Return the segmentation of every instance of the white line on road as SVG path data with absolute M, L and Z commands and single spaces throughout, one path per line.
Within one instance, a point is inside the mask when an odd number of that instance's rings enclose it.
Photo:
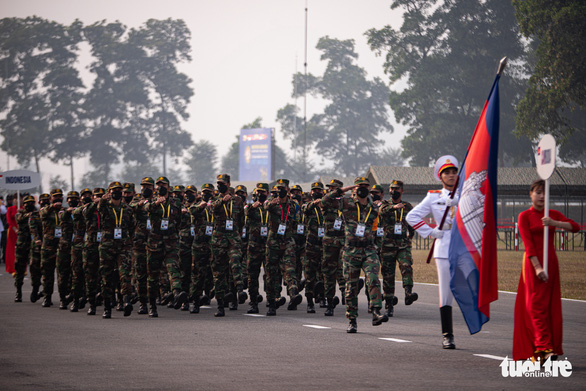
M 243 314 L 244 316 L 257 317 L 266 317 L 266 315 L 258 314 Z
M 318 325 L 304 325 L 302 326 L 311 328 L 320 329 L 331 329 L 331 327 L 322 326 Z
M 393 338 L 380 338 L 378 339 L 388 341 L 402 343 L 408 343 L 413 341 L 399 339 Z
M 486 354 L 472 354 L 475 356 L 492 359 L 495 360 L 501 361 L 505 360 L 506 357 L 497 356 Z

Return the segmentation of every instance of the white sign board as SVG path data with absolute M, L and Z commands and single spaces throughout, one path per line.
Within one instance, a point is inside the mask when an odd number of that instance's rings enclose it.
M 550 178 L 553 173 L 555 169 L 556 155 L 556 143 L 554 137 L 549 134 L 545 134 L 540 141 L 537 148 L 536 163 L 537 172 L 541 179 L 545 180 Z
M 27 170 L 14 170 L 10 171 L 0 172 L 0 188 L 10 190 L 25 190 L 35 188 L 41 184 L 40 174 L 39 173 Z

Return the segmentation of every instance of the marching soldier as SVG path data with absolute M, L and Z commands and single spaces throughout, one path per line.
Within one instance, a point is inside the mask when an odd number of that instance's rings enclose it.
M 101 294 L 98 296 L 100 276 L 99 267 L 99 247 L 102 237 L 102 228 L 101 219 L 97 210 L 98 202 L 105 193 L 105 189 L 101 188 L 94 188 L 92 201 L 84 206 L 83 214 L 86 226 L 86 237 L 83 255 L 83 265 L 85 276 L 88 301 L 90 305 L 87 314 L 92 315 L 96 315 L 96 307 L 99 303 L 97 301 L 102 299 Z
M 347 278 L 346 285 L 346 316 L 349 320 L 348 333 L 356 333 L 357 329 L 356 317 L 358 316 L 358 285 L 361 269 L 364 273 L 366 278 L 372 305 L 372 326 L 377 326 L 389 320 L 387 316 L 380 313 L 382 305 L 380 286 L 378 276 L 380 269 L 380 264 L 374 239 L 375 235 L 372 228 L 378 214 L 377 207 L 368 199 L 369 191 L 369 181 L 364 177 L 355 178 L 354 185 L 333 190 L 322 199 L 321 203 L 325 211 L 334 209 L 339 211 L 344 216 L 345 224 L 345 249 L 343 257 L 344 273 Z M 341 198 L 346 191 L 356 189 L 356 199 Z
M 247 249 L 249 240 L 248 235 L 248 227 L 246 213 L 248 206 L 247 200 L 248 194 L 246 186 L 242 185 L 238 185 L 234 190 L 235 195 L 241 198 L 244 209 L 244 218 L 241 233 L 241 263 L 238 268 L 242 271 L 242 283 L 245 290 L 248 286 L 248 274 L 246 265 L 247 253 Z M 239 304 L 244 304 L 244 301 L 237 300 L 237 293 L 235 284 L 233 282 L 233 277 L 231 271 L 229 274 L 229 285 L 233 294 L 234 298 L 230 303 L 229 308 L 231 310 L 237 310 Z
M 34 303 L 38 300 L 42 293 L 39 292 L 39 288 L 41 284 L 42 275 L 41 266 L 41 248 L 43 236 L 43 230 L 39 211 L 35 209 L 34 211 L 30 212 L 29 223 L 29 227 L 32 238 L 31 249 L 30 271 L 31 275 L 32 291 L 30 297 L 31 302 Z M 39 196 L 39 205 L 42 209 L 50 199 L 50 194 L 44 193 Z
M 86 297 L 86 289 L 84 272 L 83 267 L 83 253 L 85 244 L 86 226 L 83 211 L 85 206 L 92 202 L 92 190 L 85 188 L 80 193 L 81 201 L 81 205 L 77 206 L 72 213 L 73 223 L 73 236 L 71 254 L 71 260 L 72 282 L 71 290 L 73 295 L 73 301 L 70 308 L 70 312 L 77 312 L 85 307 Z
M 448 253 L 451 235 L 451 225 L 456 212 L 457 203 L 459 198 L 457 193 L 452 199 L 450 195 L 456 184 L 458 168 L 458 162 L 456 158 L 450 155 L 444 155 L 437 160 L 434 167 L 434 176 L 444 187 L 440 190 L 431 190 L 424 199 L 407 214 L 406 221 L 423 237 L 431 236 L 437 240 L 434 246 L 434 256 L 438 273 L 440 312 L 443 339 L 442 344 L 443 349 L 455 349 L 452 321 L 452 310 L 453 296 L 450 286 L 450 264 L 448 258 Z M 439 224 L 446 210 L 449 211 L 441 231 L 438 227 L 432 228 L 422 220 L 429 214 L 432 214 L 435 221 Z
M 72 214 L 79 203 L 79 193 L 75 191 L 69 191 L 67 195 L 68 208 L 60 211 L 60 223 L 62 234 L 59 240 L 59 245 L 57 255 L 58 288 L 60 297 L 60 302 L 59 309 L 63 310 L 67 309 L 67 306 L 73 298 L 71 294 L 71 259 L 72 243 L 74 227 Z
M 28 195 L 24 197 L 22 202 L 24 207 L 18 210 L 15 217 L 17 224 L 17 236 L 15 252 L 15 273 L 13 274 L 16 290 L 15 302 L 22 302 L 22 287 L 26 270 L 31 254 L 31 234 L 29 224 L 30 215 L 36 210 L 35 205 L 36 202 L 33 196 Z
M 303 268 L 303 260 L 305 256 L 307 232 L 306 229 L 305 215 L 301 212 L 301 207 L 303 204 L 303 191 L 301 185 L 295 185 L 290 189 L 291 196 L 297 203 L 296 217 L 297 216 L 301 217 L 299 222 L 298 220 L 295 238 L 296 268 L 295 266 L 297 276 L 299 281 L 299 291 L 303 290 L 305 286 L 305 279 L 302 278 Z
M 190 292 L 190 288 L 192 275 L 192 249 L 193 239 L 195 235 L 195 227 L 193 223 L 193 218 L 188 210 L 191 204 L 195 199 L 196 187 L 192 185 L 185 187 L 181 185 L 176 185 L 173 190 L 174 196 L 182 202 L 181 223 L 179 230 L 179 260 L 181 272 L 181 289 L 186 292 Z M 189 299 L 180 306 L 182 311 L 189 311 Z M 191 202 L 184 198 L 189 193 Z
M 43 285 L 44 297 L 42 307 L 50 307 L 52 304 L 52 295 L 54 287 L 54 283 L 58 245 L 59 245 L 59 240 L 62 236 L 62 229 L 60 225 L 59 213 L 62 209 L 63 193 L 61 189 L 53 189 L 50 193 L 50 204 L 41 209 L 40 213 L 43 230 L 43 241 L 41 249 L 41 267 L 43 278 Z

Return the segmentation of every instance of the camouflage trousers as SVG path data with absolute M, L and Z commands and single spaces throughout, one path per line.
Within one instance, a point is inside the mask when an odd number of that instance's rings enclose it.
M 343 270 L 342 256 L 344 239 L 335 238 L 332 240 L 329 238 L 324 238 L 323 244 L 322 272 L 324 279 L 324 296 L 329 299 L 332 299 L 335 295 L 337 281 L 341 290 L 345 289 L 346 283 L 345 274 Z
M 304 235 L 297 235 L 295 249 L 295 253 L 296 265 L 295 267 L 297 279 L 299 280 L 302 278 L 304 269 L 303 265 L 303 261 L 305 257 L 306 247 L 305 241 L 307 237 Z
M 14 263 L 15 272 L 13 275 L 14 279 L 15 287 L 22 287 L 27 267 L 31 253 L 30 246 L 30 242 L 26 243 L 17 243 L 15 250 L 15 265 Z
M 245 289 L 248 288 L 248 270 L 247 265 L 248 253 L 248 249 L 249 239 L 247 236 L 246 238 L 242 238 L 242 248 L 241 259 L 242 281 Z
M 132 260 L 134 277 L 137 287 L 136 286 L 140 302 L 145 304 L 148 300 L 148 294 L 147 275 L 148 277 L 146 242 L 147 241 L 143 238 L 138 239 L 135 235 L 133 246 Z
M 103 239 L 99 246 L 99 258 L 100 256 L 99 270 L 101 278 L 101 291 L 105 302 L 110 302 L 114 297 L 114 292 L 117 284 L 119 281 L 121 289 L 120 291 L 122 295 L 130 295 L 132 291 L 131 286 L 131 274 L 132 266 L 130 250 L 130 241 L 122 239 L 118 240 L 112 239 Z
M 212 255 L 209 241 L 201 238 L 196 238 L 192 246 L 192 268 L 190 296 L 195 300 L 202 296 L 204 291 L 209 292 L 213 286 L 213 278 L 211 269 Z
M 266 243 L 250 240 L 248 245 L 247 258 L 248 282 L 248 290 L 250 294 L 251 300 L 254 299 L 258 296 L 260 287 L 259 283 L 259 279 L 261 267 L 265 262 L 266 250 Z
M 72 279 L 71 290 L 75 297 L 81 297 L 85 295 L 85 279 L 83 265 L 83 254 L 84 242 L 73 242 L 71 250 L 71 263 Z
M 50 295 L 54 292 L 55 272 L 57 255 L 58 243 L 58 239 L 54 239 L 52 240 L 43 240 L 43 244 L 41 248 L 41 266 L 42 276 L 43 290 L 45 294 Z
M 29 269 L 31 276 L 31 283 L 33 287 L 39 287 L 41 284 L 42 273 L 41 268 L 41 246 L 33 243 L 31 246 L 30 265 Z
M 190 288 L 192 277 L 192 249 L 193 237 L 189 236 L 190 237 L 181 237 L 179 241 L 179 259 L 181 274 L 181 290 L 186 292 L 190 292 Z
M 305 248 L 305 255 L 303 259 L 303 266 L 305 278 L 305 293 L 306 297 L 314 297 L 315 295 L 314 290 L 315 284 L 321 277 L 318 270 L 322 262 L 323 251 L 321 243 L 314 244 L 308 241 Z
M 100 278 L 99 267 L 99 243 L 94 241 L 87 241 L 83 250 L 83 266 L 86 284 L 86 294 L 91 305 L 95 302 L 95 297 L 98 292 Z
M 71 241 L 60 238 L 57 254 L 57 260 L 56 265 L 58 281 L 58 289 L 60 297 L 63 298 L 68 295 L 71 291 L 71 279 L 72 275 L 71 264 L 71 249 L 72 245 Z
M 402 278 L 403 286 L 413 286 L 413 277 L 411 247 L 404 248 L 392 247 L 383 247 L 381 254 L 381 269 L 383 281 L 384 300 L 391 300 L 395 294 L 395 276 L 396 264 L 398 263 Z
M 167 275 L 169 280 L 171 290 L 181 290 L 181 272 L 178 257 L 178 242 L 176 236 L 164 237 L 158 235 L 150 234 L 147 244 L 147 260 L 148 282 L 148 292 L 149 298 L 154 299 L 158 296 L 160 287 L 161 271 L 167 271 Z
M 281 288 L 281 280 L 280 269 L 281 271 L 288 289 L 288 295 L 292 297 L 293 291 L 297 291 L 298 287 L 298 280 L 296 272 L 295 245 L 294 238 L 284 240 L 269 240 L 266 248 L 265 271 L 266 276 L 265 285 L 265 290 L 267 294 L 267 299 L 270 303 L 275 300 L 280 292 Z
M 242 257 L 240 236 L 236 233 L 226 234 L 228 233 L 215 232 L 211 242 L 212 256 L 212 270 L 216 297 L 219 303 L 223 302 L 223 298 L 227 290 L 231 290 L 232 286 L 228 286 L 229 270 L 232 274 L 233 286 L 243 285 L 242 272 Z
M 372 308 L 382 308 L 382 302 L 380 286 L 378 276 L 380 269 L 380 264 L 378 254 L 374 248 L 355 248 L 349 247 L 345 249 L 343 257 L 344 273 L 347 279 L 345 292 L 346 302 L 346 317 L 349 319 L 355 319 L 358 315 L 358 284 L 360 276 L 362 270 L 365 276 Z

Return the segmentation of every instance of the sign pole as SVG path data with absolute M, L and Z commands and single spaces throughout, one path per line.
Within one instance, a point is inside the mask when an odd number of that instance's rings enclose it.
M 554 138 L 551 134 L 547 134 L 542 137 L 538 145 L 536 160 L 536 167 L 538 175 L 545 181 L 545 186 L 544 213 L 544 217 L 549 217 L 550 191 L 550 180 L 549 180 L 555 169 L 556 155 L 556 143 Z M 543 263 L 543 267 L 545 275 L 548 276 L 548 270 L 549 226 L 544 226 Z
M 549 227 L 544 225 L 544 246 L 543 265 L 544 271 L 546 276 L 548 276 L 548 253 L 549 231 Z M 544 217 L 549 217 L 550 190 L 550 182 L 549 178 L 545 180 L 545 192 L 544 213 Z

